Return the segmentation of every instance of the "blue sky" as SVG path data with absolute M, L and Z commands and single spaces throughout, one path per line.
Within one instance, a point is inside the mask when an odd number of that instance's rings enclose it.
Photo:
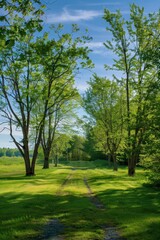
M 94 71 L 101 76 L 106 76 L 106 73 L 104 69 L 104 64 L 110 64 L 113 58 L 112 53 L 106 50 L 103 44 L 106 39 L 110 38 L 109 33 L 106 32 L 106 24 L 104 19 L 103 21 L 104 8 L 107 8 L 114 13 L 117 9 L 121 10 L 121 11 L 125 18 L 129 17 L 130 10 L 130 4 L 134 3 L 140 6 L 144 6 L 146 13 L 153 12 L 157 11 L 160 6 L 160 0 L 135 0 L 137 1 L 129 0 L 68 0 L 47 0 L 43 2 L 46 4 L 46 13 L 44 18 L 45 24 L 52 24 L 63 23 L 66 31 L 68 30 L 72 23 L 76 23 L 80 28 L 83 35 L 85 28 L 88 28 L 89 34 L 93 39 L 89 46 L 93 51 L 90 55 L 95 65 L 95 69 L 91 71 L 82 71 L 77 77 L 76 81 L 76 85 L 81 92 L 85 91 L 87 87 L 87 82 L 90 78 Z M 110 75 L 107 74 L 107 77 L 111 77 Z
M 87 88 L 87 83 L 94 72 L 101 76 L 111 77 L 104 69 L 104 64 L 110 64 L 112 61 L 113 55 L 104 48 L 103 44 L 106 39 L 110 38 L 109 34 L 105 31 L 106 24 L 102 17 L 103 17 L 104 9 L 105 7 L 114 13 L 117 9 L 121 10 L 121 11 L 125 18 L 129 17 L 129 9 L 130 4 L 134 3 L 145 8 L 146 13 L 152 12 L 156 12 L 160 7 L 160 0 L 134 0 L 136 1 L 128 0 L 41 0 L 46 6 L 44 21 L 44 26 L 47 30 L 50 24 L 55 24 L 62 23 L 64 26 L 64 31 L 67 32 L 70 28 L 71 24 L 76 23 L 80 28 L 80 33 L 84 34 L 85 29 L 87 28 L 89 34 L 93 39 L 89 46 L 92 50 L 90 56 L 94 63 L 96 67 L 91 71 L 82 71 L 76 78 L 76 86 L 82 94 Z M 9 138 L 9 134 L 5 131 L 0 133 L 0 147 L 15 147 Z M 17 135 L 20 133 L 16 133 Z

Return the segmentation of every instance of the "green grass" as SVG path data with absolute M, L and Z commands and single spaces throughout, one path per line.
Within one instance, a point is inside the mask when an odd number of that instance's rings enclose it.
M 156 240 L 160 239 L 160 192 L 150 187 L 145 186 L 145 181 L 144 174 L 143 170 L 137 170 L 137 175 L 133 178 L 126 176 L 126 170 L 120 169 L 117 174 L 111 171 L 102 170 L 98 170 L 94 172 L 92 170 L 88 171 L 88 174 L 92 188 L 105 205 L 107 210 L 107 219 L 110 219 L 110 221 L 119 226 L 120 230 L 124 236 L 128 239 L 135 240 L 143 239 L 148 240 L 152 239 Z
M 36 176 L 32 177 L 25 177 L 23 162 L 21 159 L 0 159 L 1 174 L 0 179 L 0 236 L 0 240 L 29 239 L 36 239 L 36 236 L 42 233 L 44 224 L 54 218 L 59 219 L 64 225 L 64 238 L 70 240 L 100 240 L 104 239 L 104 226 L 108 225 L 114 225 L 118 227 L 120 234 L 129 240 L 137 240 L 141 239 L 146 240 L 160 240 L 160 192 L 157 190 L 145 185 L 144 173 L 142 169 L 138 169 L 135 178 L 127 177 L 127 169 L 121 167 L 118 172 L 114 172 L 105 165 L 105 161 L 85 162 L 68 162 L 68 164 L 62 164 L 57 168 L 52 167 L 47 170 L 43 170 L 41 165 L 37 165 L 36 170 Z M 88 180 L 88 182 L 92 190 L 98 197 L 104 205 L 105 209 L 98 209 L 93 205 L 88 196 L 88 192 L 83 180 L 85 176 Z M 61 185 L 69 174 L 72 174 L 66 185 L 59 191 Z

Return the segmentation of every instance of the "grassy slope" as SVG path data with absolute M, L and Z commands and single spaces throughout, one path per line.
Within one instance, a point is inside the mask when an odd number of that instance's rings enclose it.
M 109 223 L 117 225 L 121 234 L 129 240 L 137 240 L 141 239 L 146 240 L 160 240 L 160 193 L 154 189 L 144 186 L 143 170 L 138 170 L 135 178 L 128 178 L 126 169 L 120 169 L 117 174 L 104 166 L 103 162 L 87 162 L 85 166 L 83 162 L 72 163 L 72 167 L 78 167 L 76 171 L 71 170 L 70 165 L 66 166 L 62 165 L 56 169 L 55 167 L 48 170 L 42 170 L 41 166 L 37 166 L 36 172 L 37 176 L 28 178 L 24 177 L 23 163 L 19 160 L 0 160 L 1 173 L 0 178 L 0 212 L 1 210 L 0 219 L 0 240 L 25 239 L 30 238 L 39 234 L 42 230 L 44 225 L 49 219 L 58 218 L 65 226 L 65 239 L 72 240 L 78 240 L 83 239 L 85 240 L 104 239 L 104 234 L 103 227 Z M 106 210 L 97 209 L 91 202 L 87 194 L 87 189 L 82 180 L 86 177 L 92 189 L 105 206 Z M 60 192 L 60 187 L 68 174 L 72 174 L 70 179 Z M 58 190 L 59 194 L 56 194 Z

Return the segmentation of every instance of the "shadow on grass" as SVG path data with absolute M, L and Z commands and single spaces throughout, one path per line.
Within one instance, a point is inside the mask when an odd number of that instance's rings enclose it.
M 142 187 L 128 190 L 118 190 L 112 189 L 100 192 L 98 196 L 106 206 L 106 210 L 100 210 L 95 208 L 86 196 L 74 195 L 66 195 L 58 196 L 50 194 L 18 194 L 14 192 L 7 193 L 2 195 L 0 204 L 1 212 L 0 218 L 1 220 L 1 240 L 11 239 L 38 239 L 43 233 L 45 223 L 53 219 L 58 219 L 64 226 L 64 234 L 66 235 L 66 239 L 104 239 L 102 226 L 109 224 L 118 224 L 121 228 L 120 229 L 123 233 L 123 226 L 130 229 L 125 235 L 126 238 L 130 239 L 150 239 L 159 240 L 160 234 L 159 224 L 160 218 L 160 194 L 152 189 Z M 141 227 L 135 231 L 131 228 L 131 224 L 134 228 L 136 223 L 139 223 Z
M 122 180 L 126 187 L 126 188 L 122 190 L 119 182 L 119 186 L 115 187 L 115 180 L 117 183 L 120 176 L 113 175 L 97 175 L 94 177 L 90 177 L 88 182 L 93 184 L 99 188 L 98 197 L 106 207 L 105 211 L 98 209 L 93 205 L 88 197 L 76 192 L 73 194 L 66 192 L 62 195 L 58 196 L 53 194 L 47 194 L 43 193 L 35 194 L 36 193 L 29 194 L 10 192 L 1 195 L 0 206 L 1 211 L 0 218 L 1 223 L 0 238 L 2 240 L 22 240 L 32 239 L 37 240 L 43 235 L 44 229 L 44 225 L 51 220 L 57 219 L 63 224 L 65 239 L 72 240 L 92 240 L 100 240 L 104 239 L 104 229 L 106 225 L 116 225 L 121 233 L 123 233 L 125 238 L 137 240 L 141 239 L 146 240 L 160 240 L 160 230 L 159 226 L 160 220 L 160 193 L 151 188 L 143 186 L 139 187 L 127 185 L 128 183 L 129 179 L 126 175 Z M 25 184 L 33 181 L 35 186 L 38 187 L 45 178 L 51 179 L 47 184 L 54 184 L 53 177 L 41 174 L 30 179 L 20 175 L 7 177 L 8 180 L 15 181 L 19 181 Z M 76 172 L 69 169 L 71 173 L 76 174 L 71 183 L 76 183 L 79 179 Z M 66 173 L 60 178 L 55 181 L 57 182 L 62 182 Z M 78 169 L 83 168 L 83 166 L 78 166 Z M 105 183 L 106 189 L 102 187 Z M 105 169 L 104 167 L 100 167 L 100 169 Z M 135 178 L 133 182 L 137 181 Z M 5 180 L 6 176 L 2 179 Z M 110 184 L 109 188 L 106 187 Z
M 159 240 L 160 238 L 160 193 L 154 189 L 142 186 L 138 188 L 129 188 L 125 190 L 115 189 L 108 189 L 104 191 L 99 192 L 98 196 L 104 204 L 108 210 L 107 213 L 108 219 L 121 226 L 129 229 L 125 231 L 125 237 L 128 239 L 132 239 L 137 240 L 141 239 L 150 240 L 150 239 Z
M 1 225 L 0 238 L 1 240 L 10 239 L 10 240 L 15 239 L 40 239 L 41 234 L 43 236 L 44 226 L 49 220 L 58 219 L 64 226 L 64 232 L 68 238 L 66 239 L 76 239 L 76 236 L 81 236 L 81 234 L 85 237 L 81 239 L 91 239 L 87 236 L 92 235 L 92 239 L 97 239 L 99 232 L 102 236 L 102 226 L 105 220 L 105 215 L 102 211 L 97 215 L 95 208 L 90 202 L 88 198 L 84 196 L 75 196 L 71 195 L 57 196 L 46 194 L 41 195 L 41 194 L 34 195 L 28 194 L 17 194 L 13 192 L 13 193 L 2 194 L 0 203 L 1 211 Z
M 28 184 L 29 183 L 33 183 L 35 185 L 39 185 L 44 184 L 45 180 L 46 181 L 48 185 L 49 183 L 53 184 L 55 180 L 61 183 L 64 178 L 68 175 L 68 171 L 64 172 L 65 173 L 60 173 L 60 175 L 61 177 L 57 179 L 57 176 L 55 179 L 54 174 L 54 172 L 50 171 L 52 169 L 42 170 L 41 169 L 41 173 L 34 176 L 25 176 L 24 174 L 10 173 L 0 176 L 0 181 L 3 181 L 3 184 L 7 184 L 13 182 Z

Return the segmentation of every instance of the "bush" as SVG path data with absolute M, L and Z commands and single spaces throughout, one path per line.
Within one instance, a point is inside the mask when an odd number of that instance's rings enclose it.
M 153 155 L 148 157 L 144 157 L 142 161 L 141 159 L 141 164 L 147 171 L 148 169 L 147 174 L 148 178 L 151 183 L 152 184 L 157 187 L 160 187 L 160 154 L 153 154 Z

